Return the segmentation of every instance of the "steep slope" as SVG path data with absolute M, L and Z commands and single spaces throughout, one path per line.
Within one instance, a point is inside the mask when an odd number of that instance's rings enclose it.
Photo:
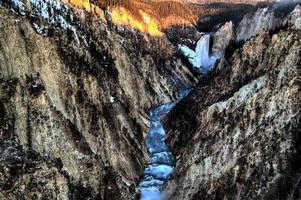
M 186 67 L 173 56 L 174 50 L 165 37 L 157 38 L 127 29 L 120 30 L 89 15 L 68 15 L 74 11 L 63 6 L 69 17 L 64 19 L 51 18 L 51 23 L 34 12 L 35 6 L 25 10 L 12 9 L 26 16 L 19 16 L 5 8 L 0 8 L 0 106 L 1 112 L 0 123 L 0 199 L 137 199 L 137 183 L 142 175 L 148 156 L 144 143 L 146 132 L 149 125 L 147 111 L 156 105 L 175 99 L 178 88 L 190 86 L 196 80 Z M 61 28 L 68 23 L 81 28 L 77 30 Z M 61 16 L 56 9 L 54 15 Z M 43 13 L 52 11 L 46 8 Z
M 296 199 L 300 198 L 300 153 L 301 149 L 300 136 L 300 107 L 301 95 L 300 91 L 301 49 L 301 8 L 297 7 L 280 28 L 273 31 L 265 31 L 249 40 L 240 48 L 236 50 L 229 60 L 224 60 L 220 62 L 214 71 L 200 81 L 194 92 L 178 104 L 165 120 L 165 126 L 168 132 L 168 142 L 177 159 L 177 165 L 172 178 L 168 183 L 165 189 L 168 199 Z

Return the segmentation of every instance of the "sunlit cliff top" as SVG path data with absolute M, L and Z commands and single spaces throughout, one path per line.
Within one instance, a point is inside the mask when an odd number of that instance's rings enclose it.
M 70 0 L 66 1 L 75 7 L 80 8 L 92 13 L 99 15 L 104 16 L 102 9 L 106 8 L 110 12 L 112 23 L 119 25 L 127 25 L 137 29 L 142 32 L 148 33 L 154 36 L 160 36 L 164 33 L 161 32 L 162 29 L 167 28 L 173 25 L 178 25 L 191 24 L 195 23 L 197 19 L 196 15 L 193 10 L 186 4 L 178 2 L 170 1 L 149 1 L 139 0 L 141 1 L 134 0 L 130 1 L 126 0 L 117 1 L 99 0 Z
M 125 25 L 130 26 L 142 32 L 148 33 L 154 36 L 162 36 L 162 30 L 175 25 L 191 25 L 196 24 L 199 16 L 204 16 L 209 13 L 211 14 L 222 11 L 223 8 L 212 7 L 208 7 L 209 3 L 215 2 L 224 3 L 238 3 L 251 4 L 266 1 L 264 2 L 269 2 L 272 0 L 233 0 L 229 2 L 228 0 L 208 0 L 204 1 L 200 0 L 195 1 L 187 0 L 112 0 L 62 0 L 65 2 L 69 3 L 75 7 L 80 8 L 97 15 L 104 17 L 104 10 L 107 10 L 113 23 L 117 25 Z M 192 4 L 196 2 L 199 4 Z

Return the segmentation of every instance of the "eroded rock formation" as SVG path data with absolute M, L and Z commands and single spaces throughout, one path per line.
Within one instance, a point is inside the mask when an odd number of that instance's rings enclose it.
M 167 164 L 162 161 L 151 162 L 145 145 L 146 135 L 150 125 L 148 113 L 153 107 L 176 100 L 178 88 L 192 87 L 201 75 L 190 71 L 177 56 L 176 46 L 179 42 L 193 48 L 202 35 L 195 27 L 174 27 L 166 32 L 173 45 L 165 36 L 155 37 L 140 32 L 133 28 L 112 23 L 110 13 L 99 9 L 97 14 L 71 8 L 58 0 L 4 1 L 0 1 L 0 189 L 0 199 L 139 199 L 138 184 L 143 176 L 143 171 L 147 164 Z M 210 35 L 206 35 L 201 52 L 218 54 L 219 60 L 214 69 L 202 78 L 191 94 L 177 104 L 164 121 L 168 136 L 167 140 L 173 154 L 168 160 L 169 172 L 163 182 L 170 178 L 175 155 L 176 163 L 174 173 L 164 189 L 164 195 L 170 199 L 300 199 L 301 177 L 300 107 L 301 25 L 301 9 L 299 5 L 288 17 L 276 16 L 271 10 L 263 9 L 247 14 L 239 24 L 228 22 L 211 35 L 213 45 L 209 43 Z M 160 154 L 170 154 L 168 147 Z M 163 131 L 158 119 L 154 123 Z
M 177 165 L 171 181 L 167 184 L 165 189 L 168 199 L 294 199 L 300 198 L 301 178 L 300 152 L 301 148 L 300 137 L 300 103 L 301 37 L 299 25 L 301 10 L 298 6 L 279 28 L 273 31 L 264 31 L 249 40 L 240 48 L 236 50 L 229 60 L 222 60 L 208 76 L 202 79 L 193 93 L 178 104 L 165 120 L 165 126 L 168 132 L 168 141 L 177 159 Z
M 0 87 L 0 106 L 1 112 L 0 123 L 0 199 L 137 199 L 137 184 L 141 176 L 148 157 L 144 142 L 148 126 L 148 110 L 156 105 L 175 99 L 177 88 L 190 85 L 197 80 L 180 61 L 172 56 L 175 50 L 166 38 L 156 38 L 126 29 L 120 30 L 106 24 L 101 24 L 92 17 L 79 18 L 78 22 L 85 21 L 81 32 L 89 36 L 89 46 L 79 42 L 72 31 L 66 30 L 28 13 L 24 16 L 17 15 L 5 8 L 0 8 Z M 47 34 L 42 34 L 37 27 L 43 27 Z

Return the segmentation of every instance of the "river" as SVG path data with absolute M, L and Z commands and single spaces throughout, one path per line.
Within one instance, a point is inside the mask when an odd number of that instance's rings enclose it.
M 157 107 L 151 110 L 149 115 L 150 117 L 150 128 L 146 140 L 146 145 L 149 152 L 151 156 L 151 161 L 144 171 L 144 176 L 139 184 L 139 188 L 141 195 L 141 200 L 159 200 L 163 199 L 163 194 L 160 192 L 163 186 L 170 178 L 175 166 L 176 162 L 174 157 L 171 151 L 165 142 L 165 138 L 166 134 L 163 126 L 161 121 L 164 116 L 173 109 L 177 102 L 178 102 L 184 97 L 188 95 L 191 89 L 182 89 L 178 91 L 179 96 L 176 101 L 164 104 Z

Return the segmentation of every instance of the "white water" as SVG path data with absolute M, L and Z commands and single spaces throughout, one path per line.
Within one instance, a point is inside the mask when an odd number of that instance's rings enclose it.
M 167 103 L 155 108 L 150 111 L 150 128 L 147 137 L 146 142 L 147 148 L 151 156 L 151 163 L 145 168 L 144 172 L 144 176 L 139 184 L 139 188 L 141 196 L 141 200 L 160 200 L 164 199 L 164 194 L 161 193 L 161 190 L 165 182 L 169 180 L 174 169 L 176 162 L 174 157 L 165 142 L 165 131 L 163 126 L 161 120 L 167 113 L 171 111 L 178 101 L 180 101 L 183 97 L 187 96 L 190 91 L 190 89 L 179 90 L 179 98 L 175 102 Z M 213 65 L 216 61 L 218 57 L 209 55 L 210 39 L 210 35 L 206 34 L 198 41 L 195 52 L 186 46 L 183 45 L 179 47 L 183 54 L 188 57 L 189 60 L 193 66 L 198 68 L 204 72 L 208 72 Z
M 195 67 L 200 69 L 204 72 L 206 72 L 210 70 L 213 65 L 216 61 L 217 60 L 217 56 L 213 56 L 209 55 L 210 48 L 209 50 L 210 44 L 210 36 L 209 34 L 205 34 L 204 36 L 200 38 L 200 39 L 197 43 L 195 51 L 192 50 L 188 47 L 184 45 L 179 45 L 179 48 L 183 54 L 187 57 L 188 57 L 190 63 Z
M 144 176 L 139 184 L 139 188 L 141 195 L 141 200 L 160 200 L 164 198 L 160 191 L 165 182 L 170 179 L 170 177 L 174 169 L 175 163 L 174 157 L 165 142 L 165 131 L 161 122 L 162 117 L 166 115 L 176 104 L 179 100 L 186 96 L 190 91 L 190 89 L 184 89 L 179 92 L 179 98 L 175 102 L 167 103 L 155 108 L 150 111 L 150 127 L 146 141 L 146 143 L 148 150 L 151 155 L 151 162 L 148 167 L 144 171 Z

